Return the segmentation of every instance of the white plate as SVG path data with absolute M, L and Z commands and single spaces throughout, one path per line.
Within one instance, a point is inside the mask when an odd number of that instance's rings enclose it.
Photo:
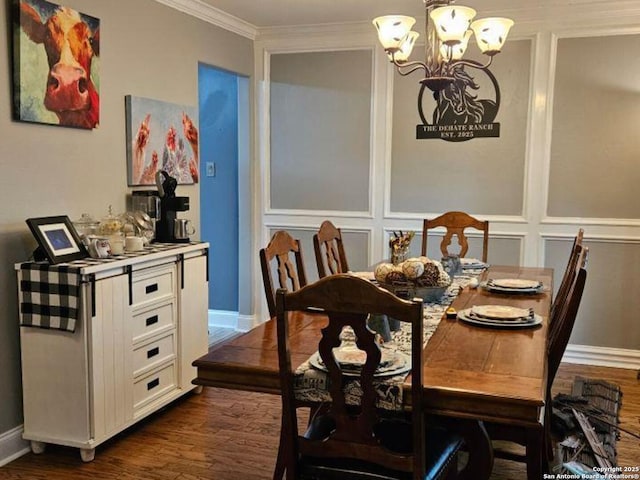
M 517 288 L 513 288 L 499 287 L 495 286 L 485 283 L 483 287 L 492 292 L 498 293 L 517 294 L 537 294 L 542 292 L 544 288 L 541 286 L 534 288 L 527 289 Z
M 458 312 L 457 318 L 465 323 L 494 328 L 516 329 L 523 328 L 529 328 L 537 326 L 541 324 L 543 320 L 540 315 L 534 314 L 533 318 L 529 321 L 524 322 L 516 321 L 496 321 L 472 318 L 468 315 L 469 309 Z
M 379 367 L 374 374 L 374 377 L 392 376 L 411 371 L 411 360 L 410 356 L 398 351 L 394 352 L 389 352 L 392 356 L 392 361 L 385 366 Z M 319 352 L 316 352 L 310 357 L 309 362 L 314 368 L 327 372 L 328 371 L 321 358 Z M 348 376 L 358 377 L 362 374 L 359 370 L 346 368 L 345 364 L 342 371 L 343 375 Z
M 460 260 L 461 267 L 464 269 L 483 269 L 488 267 L 489 265 L 486 263 L 474 258 L 470 258 L 462 257 Z
M 338 348 L 334 349 L 334 357 L 340 365 L 344 365 L 358 367 L 363 365 L 366 361 L 366 353 L 364 350 L 360 350 L 356 345 L 346 345 Z M 387 349 L 381 349 L 381 357 L 380 364 L 383 368 L 393 361 L 393 353 Z
M 487 319 L 499 321 L 502 320 L 513 320 L 530 316 L 530 310 L 506 305 L 481 305 L 477 306 L 473 306 L 470 310 L 477 317 L 482 317 Z
M 487 284 L 492 287 L 504 288 L 511 289 L 536 289 L 541 287 L 541 282 L 534 280 L 521 279 L 513 278 L 501 278 L 499 279 L 492 279 L 488 280 Z

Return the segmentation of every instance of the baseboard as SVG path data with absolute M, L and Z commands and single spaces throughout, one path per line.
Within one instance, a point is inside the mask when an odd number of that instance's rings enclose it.
M 208 326 L 218 327 L 237 328 L 239 315 L 238 312 L 228 311 L 214 310 L 210 309 L 208 312 Z
M 254 327 L 255 316 L 251 315 L 242 315 L 237 312 L 214 310 L 208 310 L 208 325 L 211 327 L 221 327 L 232 328 L 238 331 L 244 332 L 249 330 Z
M 572 345 L 568 345 L 564 355 L 562 361 L 568 363 L 610 367 L 636 370 L 640 369 L 640 350 L 621 349 L 615 348 L 580 345 Z
M 237 330 L 240 331 L 245 332 L 254 328 L 256 319 L 255 315 L 238 315 L 238 323 Z
M 5 465 L 25 454 L 30 451 L 29 442 L 22 439 L 23 429 L 22 425 L 15 428 L 4 433 L 0 434 L 0 467 Z

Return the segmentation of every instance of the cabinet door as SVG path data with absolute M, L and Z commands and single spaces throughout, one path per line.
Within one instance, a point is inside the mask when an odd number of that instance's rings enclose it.
M 180 363 L 179 382 L 181 388 L 186 389 L 195 388 L 191 382 L 196 376 L 196 369 L 192 365 L 193 361 L 207 353 L 208 349 L 208 291 L 207 268 L 207 257 L 202 255 L 197 257 L 185 258 L 182 264 L 182 279 L 179 286 L 179 329 Z
M 117 432 L 130 423 L 133 417 L 132 368 L 132 341 L 131 308 L 128 301 L 128 279 L 126 275 L 121 275 L 95 282 L 95 315 L 90 322 L 90 346 L 92 365 L 93 428 L 96 442 L 99 442 Z

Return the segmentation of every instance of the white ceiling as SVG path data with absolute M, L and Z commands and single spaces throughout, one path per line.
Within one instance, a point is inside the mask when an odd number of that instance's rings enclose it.
M 376 16 L 388 14 L 403 14 L 419 17 L 424 16 L 424 8 L 422 0 L 200 0 L 204 3 L 221 10 L 258 28 L 300 25 L 310 25 L 334 23 L 371 21 Z M 478 18 L 494 15 L 508 16 L 517 21 L 522 17 L 542 19 L 553 17 L 555 12 L 568 8 L 601 6 L 606 3 L 601 0 L 458 0 L 458 4 L 473 7 L 478 11 Z M 616 0 L 615 4 L 625 4 L 638 6 L 638 0 Z

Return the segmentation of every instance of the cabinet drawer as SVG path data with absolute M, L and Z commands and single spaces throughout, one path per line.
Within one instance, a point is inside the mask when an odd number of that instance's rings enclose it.
M 134 343 L 141 338 L 148 336 L 175 325 L 175 304 L 172 302 L 164 305 L 142 311 L 133 316 L 133 323 L 132 330 Z
M 135 349 L 133 353 L 133 362 L 134 378 L 143 373 L 151 369 L 155 366 L 165 363 L 170 360 L 174 359 L 176 351 L 175 344 L 175 335 L 172 333 L 161 338 L 145 344 Z
M 135 308 L 146 303 L 152 302 L 162 298 L 174 295 L 175 289 L 175 279 L 176 271 L 175 264 L 162 267 L 134 272 L 132 279 L 132 307 Z
M 143 377 L 135 382 L 133 391 L 134 411 L 139 409 L 151 402 L 176 389 L 177 385 L 175 361 L 172 363 L 150 374 Z

